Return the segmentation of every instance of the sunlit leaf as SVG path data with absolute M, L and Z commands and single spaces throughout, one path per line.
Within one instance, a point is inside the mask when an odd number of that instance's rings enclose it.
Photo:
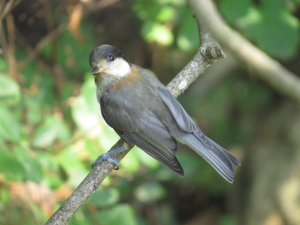
M 130 172 L 134 172 L 137 171 L 140 165 L 140 163 L 137 156 L 136 150 L 139 151 L 141 150 L 139 149 L 132 149 L 120 163 L 122 170 Z
M 96 92 L 97 88 L 95 84 L 94 77 L 87 73 L 85 76 L 85 81 L 82 86 L 81 89 L 81 94 L 84 98 L 88 109 L 91 113 L 99 114 L 100 112 L 100 107 L 96 97 Z
M 171 45 L 173 42 L 173 38 L 174 40 L 173 34 L 166 26 L 156 22 L 153 22 L 149 20 L 150 21 L 145 22 L 142 27 L 141 30 L 142 35 L 148 43 L 149 42 L 156 42 L 162 45 Z
M 11 141 L 16 142 L 20 140 L 21 130 L 19 122 L 16 120 L 14 116 L 10 110 L 2 105 L 0 105 L 0 137 Z
M 155 27 L 159 27 L 159 24 L 154 22 L 150 20 L 149 20 L 144 23 L 143 24 L 141 29 L 141 33 L 143 37 L 147 42 L 151 42 L 155 41 L 155 38 L 153 34 L 153 30 L 157 28 Z
M 164 6 L 166 7 L 162 7 L 159 11 L 156 16 L 156 20 L 163 23 L 170 21 L 175 17 L 176 12 L 174 8 L 169 6 Z
M 86 79 L 81 89 L 81 95 L 77 97 L 76 101 L 74 105 L 72 105 L 72 114 L 73 118 L 77 125 L 81 130 L 85 132 L 91 129 L 96 127 L 99 122 L 99 120 L 101 117 L 100 107 L 98 101 L 97 103 L 96 94 L 96 86 L 94 82 L 93 77 L 89 76 L 86 76 Z M 99 134 L 99 129 L 98 132 Z
M 99 146 L 100 146 L 102 150 L 107 151 L 111 148 L 113 144 L 117 142 L 120 138 L 118 134 L 110 127 L 107 125 L 103 119 L 101 119 L 101 125 L 102 129 L 98 137 L 99 142 Z
M 38 159 L 40 165 L 48 170 L 53 171 L 57 171 L 58 169 L 58 162 L 52 153 L 48 152 L 36 152 L 37 157 L 37 161 Z
M 51 145 L 55 140 L 68 141 L 70 138 L 70 131 L 65 122 L 61 120 L 54 117 L 48 116 L 45 123 L 36 130 L 34 137 L 33 142 L 36 147 L 45 147 Z
M 41 105 L 37 98 L 32 97 L 30 96 L 26 96 L 24 99 L 25 104 L 27 108 L 27 115 L 26 115 L 29 122 L 33 125 L 34 125 L 40 122 L 42 118 L 42 116 Z
M 9 77 L 1 73 L 0 74 L 0 102 L 3 102 L 7 104 L 12 105 L 18 103 L 21 97 L 20 87 L 19 86 L 16 81 Z
M 171 45 L 173 42 L 174 38 L 173 34 L 169 28 L 166 26 L 162 25 L 158 27 L 156 27 L 153 31 L 153 35 L 155 38 L 156 42 L 162 45 Z
M 72 107 L 72 115 L 74 120 L 79 128 L 83 131 L 87 131 L 95 127 L 97 124 L 99 120 L 99 115 L 96 114 L 90 111 L 85 100 L 83 96 L 79 96 L 78 98 L 77 96 L 76 102 Z
M 14 152 L 11 152 L 7 150 L 1 149 L 0 152 L 0 172 L 4 177 L 7 181 L 20 181 L 25 180 L 26 176 L 26 171 L 25 173 L 24 167 Z
M 39 184 L 43 177 L 43 173 L 41 167 L 41 166 L 37 160 L 36 157 L 31 157 L 33 156 L 29 155 L 27 151 L 23 149 L 14 149 L 14 152 L 16 156 L 21 163 L 24 168 L 25 173 L 26 175 L 26 179 L 32 181 Z
M 4 186 L 3 185 L 0 189 L 0 202 L 4 204 L 8 202 L 9 202 L 10 198 L 11 198 L 9 190 Z
M 136 153 L 138 157 L 141 162 L 142 165 L 145 165 L 152 169 L 158 168 L 160 164 L 157 160 L 150 156 L 140 149 L 136 147 L 135 148 L 137 149 L 135 149 L 130 150 L 136 152 Z
M 190 51 L 196 49 L 199 45 L 199 37 L 197 25 L 195 19 L 190 16 L 186 16 L 181 23 L 180 29 L 179 29 L 178 33 L 177 44 L 180 49 L 186 51 Z
M 257 8 L 253 7 L 250 7 L 245 15 L 241 17 L 233 22 L 237 27 L 243 31 L 243 33 L 251 39 L 254 39 L 255 37 L 255 33 L 257 32 L 258 26 L 262 19 L 262 16 L 260 12 Z

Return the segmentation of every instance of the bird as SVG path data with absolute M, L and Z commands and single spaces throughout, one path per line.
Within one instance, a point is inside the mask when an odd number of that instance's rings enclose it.
M 131 63 L 119 49 L 111 45 L 105 44 L 99 46 L 92 51 L 89 57 L 91 72 L 95 79 L 97 100 L 100 105 L 101 114 L 108 125 L 123 139 L 124 143 L 130 146 L 136 146 L 166 166 L 178 175 L 183 176 L 185 173 L 176 156 L 178 141 L 187 145 L 206 160 L 225 180 L 232 183 L 234 178 L 234 168 L 240 165 L 239 160 L 229 152 L 206 136 L 189 116 L 179 102 L 161 82 L 151 73 L 145 69 Z M 106 160 L 114 164 L 116 169 L 120 168 L 118 162 L 111 157 L 113 154 L 126 150 L 125 144 L 104 154 L 103 154 L 93 163 L 93 167 L 101 161 Z

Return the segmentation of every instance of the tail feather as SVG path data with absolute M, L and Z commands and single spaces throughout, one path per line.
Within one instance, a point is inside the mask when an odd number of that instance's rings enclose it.
M 201 156 L 225 179 L 232 184 L 234 176 L 234 172 L 233 167 L 240 165 L 239 161 L 236 158 L 223 148 L 211 140 L 209 139 L 212 145 L 212 149 L 205 147 L 205 145 L 192 133 L 185 133 L 187 134 L 180 138 L 184 143 L 188 145 Z
M 234 167 L 236 167 L 241 165 L 238 159 L 230 153 L 225 149 L 219 145 L 215 142 L 211 140 L 211 139 L 207 137 L 207 138 L 213 145 L 214 147 L 214 145 L 224 153 L 230 161 Z

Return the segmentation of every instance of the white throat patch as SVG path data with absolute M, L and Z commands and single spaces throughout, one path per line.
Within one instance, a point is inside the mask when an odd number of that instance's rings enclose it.
M 105 70 L 105 74 L 106 73 L 116 77 L 123 77 L 130 73 L 131 72 L 131 68 L 129 64 L 124 59 L 120 58 L 116 58 L 113 62 L 112 61 L 108 67 L 107 68 L 109 69 Z

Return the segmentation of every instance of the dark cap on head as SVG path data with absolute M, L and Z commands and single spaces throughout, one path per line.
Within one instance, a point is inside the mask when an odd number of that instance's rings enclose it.
M 111 45 L 109 45 L 105 44 L 105 45 L 98 46 L 90 55 L 89 60 L 91 66 L 93 66 L 93 64 L 96 64 L 102 60 L 105 59 L 109 58 L 111 56 L 115 58 L 122 58 L 128 62 L 125 57 L 123 53 L 117 48 Z

